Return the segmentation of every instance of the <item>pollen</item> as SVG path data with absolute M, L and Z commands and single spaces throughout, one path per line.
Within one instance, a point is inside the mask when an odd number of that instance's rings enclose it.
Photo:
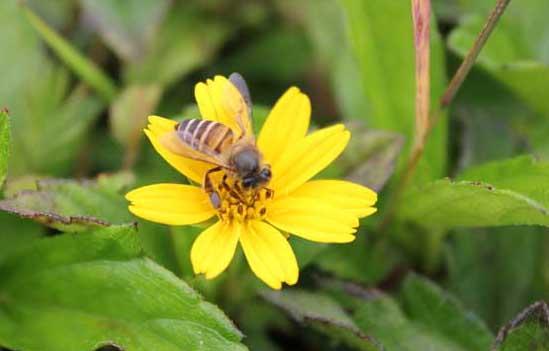
M 267 211 L 266 205 L 274 198 L 274 193 L 270 188 L 248 189 L 244 189 L 238 180 L 232 180 L 225 177 L 216 188 L 216 191 L 219 196 L 221 203 L 218 209 L 218 217 L 223 221 L 234 221 L 243 222 L 254 219 L 261 220 L 265 218 Z

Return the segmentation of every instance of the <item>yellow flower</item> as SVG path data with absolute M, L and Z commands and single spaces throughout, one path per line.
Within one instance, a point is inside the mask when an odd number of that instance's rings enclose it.
M 239 242 L 252 271 L 271 288 L 280 289 L 283 282 L 292 285 L 297 282 L 299 273 L 297 261 L 285 233 L 313 241 L 325 243 L 347 243 L 354 240 L 360 218 L 373 214 L 377 197 L 376 192 L 357 184 L 339 180 L 310 180 L 341 154 L 350 139 L 350 132 L 341 124 L 318 130 L 307 135 L 311 111 L 309 98 L 296 87 L 291 87 L 277 102 L 267 118 L 257 139 L 257 145 L 267 163 L 271 165 L 272 178 L 267 187 L 273 190 L 273 196 L 259 196 L 251 203 L 235 203 L 228 193 L 220 189 L 221 206 L 215 210 L 208 195 L 200 186 L 177 184 L 158 184 L 141 187 L 128 193 L 126 197 L 131 203 L 128 209 L 135 215 L 151 221 L 171 225 L 190 225 L 204 222 L 217 215 L 218 220 L 199 235 L 191 248 L 191 261 L 195 274 L 204 274 L 209 279 L 217 276 L 226 269 L 232 259 Z M 171 152 L 160 143 L 160 138 L 165 134 L 174 130 L 176 122 L 162 117 L 150 116 L 146 134 L 156 151 L 171 165 L 195 183 L 202 184 L 205 173 L 214 167 L 210 164 L 186 158 Z M 195 86 L 195 95 L 202 118 L 221 122 L 235 130 L 235 122 L 219 92 L 228 81 L 225 77 L 217 76 L 213 79 Z

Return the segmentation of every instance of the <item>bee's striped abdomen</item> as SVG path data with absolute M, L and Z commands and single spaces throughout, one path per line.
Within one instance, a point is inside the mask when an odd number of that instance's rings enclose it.
M 227 147 L 233 143 L 233 134 L 230 128 L 218 122 L 208 120 L 196 119 L 190 119 L 182 122 L 176 126 L 178 134 L 182 141 L 195 150 L 203 152 L 212 151 L 216 153 L 220 153 Z

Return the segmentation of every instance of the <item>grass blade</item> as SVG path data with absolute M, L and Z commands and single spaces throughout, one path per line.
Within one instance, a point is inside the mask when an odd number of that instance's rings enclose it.
M 98 67 L 79 52 L 75 48 L 39 17 L 27 6 L 23 6 L 23 10 L 27 17 L 29 22 L 51 48 L 61 59 L 66 64 L 82 79 L 99 93 L 106 101 L 110 102 L 115 98 L 117 90 L 113 81 Z

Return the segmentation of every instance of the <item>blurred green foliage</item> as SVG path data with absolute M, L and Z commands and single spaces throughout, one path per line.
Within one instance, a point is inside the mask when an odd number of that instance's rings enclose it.
M 534 301 L 549 300 L 549 102 L 546 91 L 549 86 L 549 2 L 543 0 L 512 1 L 450 109 L 445 112 L 430 137 L 413 181 L 405 190 L 391 218 L 386 209 L 405 168 L 414 139 L 415 91 L 413 27 L 410 1 L 364 0 L 205 0 L 59 0 L 55 2 L 0 0 L 0 187 L 0 347 L 26 351 L 94 351 L 106 346 L 127 350 L 488 350 L 549 350 L 549 316 L 547 305 Z M 187 182 L 146 143 L 142 131 L 149 113 L 180 119 L 199 116 L 193 98 L 194 84 L 215 74 L 228 75 L 235 70 L 247 78 L 254 101 L 255 126 L 259 128 L 273 103 L 289 86 L 297 85 L 312 98 L 314 127 L 345 121 L 354 136 L 342 158 L 323 172 L 322 177 L 346 177 L 380 191 L 379 213 L 363 221 L 356 242 L 344 245 L 322 245 L 291 237 L 301 270 L 299 286 L 279 292 L 268 291 L 247 268 L 240 252 L 226 273 L 211 282 L 192 274 L 188 251 L 201 227 L 166 227 L 137 220 L 128 213 L 123 193 L 131 187 L 159 182 Z M 494 0 L 437 0 L 431 22 L 431 102 L 433 109 L 494 4 Z

